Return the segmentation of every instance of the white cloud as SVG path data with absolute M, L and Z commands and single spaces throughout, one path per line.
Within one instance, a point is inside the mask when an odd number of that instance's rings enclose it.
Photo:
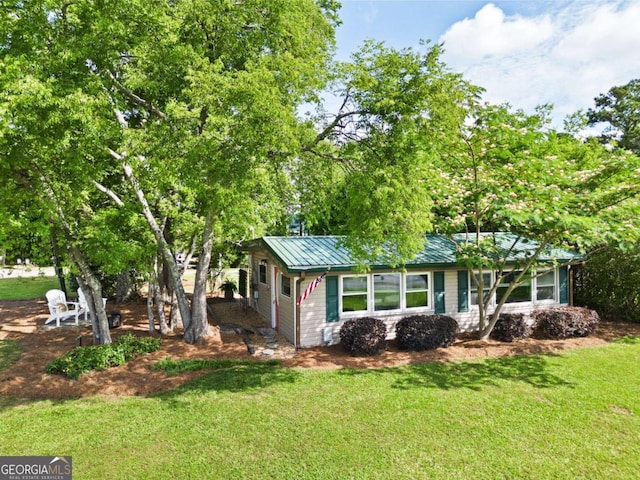
M 535 48 L 549 38 L 553 32 L 552 24 L 548 17 L 529 19 L 518 15 L 508 19 L 501 9 L 490 3 L 486 5 L 471 19 L 467 18 L 454 24 L 443 36 L 449 55 L 455 58 L 478 58 L 509 55 Z
M 555 104 L 555 126 L 560 127 L 565 116 L 578 110 L 592 107 L 594 97 L 616 85 L 622 85 L 634 78 L 640 77 L 640 1 L 574 0 L 563 4 L 554 10 L 538 16 L 526 17 L 520 15 L 506 16 L 502 10 L 493 4 L 487 4 L 472 18 L 455 23 L 439 40 L 445 43 L 445 60 L 452 69 L 463 72 L 470 81 L 487 89 L 485 98 L 494 103 L 510 102 L 512 106 L 530 111 L 537 105 L 547 103 Z

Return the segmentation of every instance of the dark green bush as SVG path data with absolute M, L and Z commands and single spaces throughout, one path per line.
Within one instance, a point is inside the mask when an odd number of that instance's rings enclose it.
M 582 307 L 566 307 L 562 308 L 547 309 L 535 311 L 533 315 L 535 320 L 536 330 L 542 335 L 548 338 L 557 339 L 561 339 L 575 337 L 585 337 L 592 334 L 600 320 L 598 313 L 594 310 L 589 309 Z
M 386 326 L 382 320 L 369 317 L 353 319 L 345 321 L 340 331 L 340 339 L 341 343 L 347 352 L 353 355 L 376 355 L 386 348 Z
M 73 379 L 78 379 L 81 374 L 94 370 L 102 370 L 114 366 L 121 365 L 129 361 L 139 354 L 150 353 L 159 349 L 162 342 L 160 338 L 146 337 L 136 337 L 131 334 L 127 334 L 116 339 L 114 343 L 106 345 L 84 346 L 76 347 L 52 362 L 46 368 L 46 373 L 61 374 Z
M 418 315 L 414 316 L 406 317 L 396 323 L 396 340 L 399 348 L 405 350 L 411 350 L 416 351 L 429 350 L 452 345 L 456 340 L 459 330 L 459 326 L 455 319 L 448 316 L 440 315 Z
M 512 342 L 516 339 L 521 339 L 528 338 L 533 331 L 533 328 L 528 321 L 528 317 L 524 314 L 520 313 L 502 313 L 499 317 L 490 335 L 495 340 L 506 342 Z

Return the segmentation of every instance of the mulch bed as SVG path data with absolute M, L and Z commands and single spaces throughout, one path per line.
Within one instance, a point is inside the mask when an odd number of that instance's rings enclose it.
M 23 352 L 17 363 L 0 373 L 0 394 L 22 398 L 63 399 L 97 395 L 112 396 L 146 395 L 173 389 L 204 373 L 192 372 L 171 376 L 152 368 L 156 362 L 167 357 L 177 358 L 214 358 L 263 360 L 278 358 L 285 367 L 310 368 L 378 368 L 438 361 L 450 361 L 476 358 L 559 352 L 565 349 L 602 345 L 621 336 L 640 336 L 640 324 L 620 322 L 602 322 L 592 337 L 561 340 L 548 340 L 532 338 L 511 343 L 478 340 L 469 335 L 462 335 L 454 345 L 448 348 L 425 352 L 401 352 L 392 341 L 387 350 L 374 357 L 353 357 L 345 353 L 340 345 L 297 350 L 281 336 L 276 337 L 277 348 L 269 349 L 266 343 L 274 338 L 255 334 L 250 336 L 255 353 L 250 356 L 244 335 L 231 332 L 213 336 L 215 340 L 196 345 L 185 344 L 179 331 L 164 337 L 162 347 L 157 352 L 139 357 L 123 366 L 84 374 L 78 381 L 44 373 L 46 365 L 80 343 L 91 344 L 91 328 L 70 326 L 54 328 L 44 326 L 48 313 L 45 301 L 0 301 L 0 339 L 16 339 L 22 346 Z M 232 323 L 254 331 L 261 327 L 268 327 L 267 322 L 251 310 L 244 309 L 240 301 L 228 302 L 213 299 L 211 305 L 214 323 Z M 131 332 L 140 336 L 161 336 L 156 332 L 150 332 L 146 312 L 146 304 L 134 302 L 107 308 L 121 312 L 125 324 L 111 331 L 113 337 Z M 264 355 L 265 350 L 272 350 L 271 355 Z

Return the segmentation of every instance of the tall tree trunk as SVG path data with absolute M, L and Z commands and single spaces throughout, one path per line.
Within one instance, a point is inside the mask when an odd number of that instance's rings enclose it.
M 55 228 L 52 228 L 50 234 L 53 256 L 53 261 L 56 275 L 58 279 L 59 285 L 61 290 L 67 295 L 65 278 L 64 277 L 63 270 L 61 265 L 58 244 Z M 4 254 L 2 257 L 4 263 Z
M 111 340 L 107 316 L 102 299 L 102 290 L 100 281 L 93 272 L 87 260 L 79 248 L 74 242 L 74 238 L 71 226 L 64 211 L 63 211 L 52 187 L 43 175 L 41 180 L 45 194 L 55 206 L 59 221 L 62 228 L 71 259 L 82 273 L 79 279 L 80 286 L 85 296 L 92 319 L 93 333 L 93 344 L 111 344 Z
M 184 290 L 179 272 L 178 266 L 161 229 L 152 213 L 144 194 L 129 164 L 123 163 L 123 169 L 125 174 L 133 188 L 138 199 L 142 207 L 144 215 L 155 238 L 165 264 L 168 269 L 177 299 L 179 309 L 185 331 L 190 328 L 191 320 L 191 311 L 188 299 Z M 184 340 L 188 341 L 186 335 Z
M 155 331 L 155 320 L 154 322 L 155 317 L 153 309 L 153 304 L 155 295 L 153 290 L 157 287 L 151 279 L 149 282 L 147 296 L 147 311 L 149 328 L 149 332 L 154 333 Z
M 124 303 L 130 298 L 131 294 L 131 275 L 128 270 L 124 270 L 119 273 L 117 277 L 116 298 L 116 303 Z
M 179 327 L 180 323 L 179 310 L 177 302 L 176 295 L 171 292 L 170 304 L 171 302 L 170 313 L 169 317 L 170 321 L 169 327 L 171 331 L 175 331 Z
M 88 263 L 77 247 L 73 245 L 70 248 L 71 257 L 80 270 L 82 274 L 78 279 L 79 283 L 86 300 L 92 320 L 93 342 L 94 345 L 102 345 L 112 343 L 106 311 L 102 298 L 102 291 L 100 282 L 91 269 Z
M 200 252 L 196 273 L 192 303 L 192 321 L 190 326 L 185 328 L 184 336 L 187 343 L 194 343 L 202 341 L 205 337 L 213 335 L 213 331 L 210 327 L 208 322 L 206 290 L 208 273 L 210 264 L 214 238 L 213 223 L 214 214 L 210 211 L 206 217 L 202 242 L 202 248 Z

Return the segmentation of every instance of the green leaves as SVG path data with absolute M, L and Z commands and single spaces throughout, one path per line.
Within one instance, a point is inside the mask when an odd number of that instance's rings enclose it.
M 46 372 L 52 374 L 60 374 L 76 380 L 83 374 L 95 370 L 103 370 L 115 366 L 122 365 L 141 354 L 152 353 L 160 348 L 162 340 L 158 338 L 148 337 L 136 337 L 129 333 L 118 338 L 114 343 L 104 345 L 80 346 L 74 348 L 61 357 L 51 362 L 46 368 Z

